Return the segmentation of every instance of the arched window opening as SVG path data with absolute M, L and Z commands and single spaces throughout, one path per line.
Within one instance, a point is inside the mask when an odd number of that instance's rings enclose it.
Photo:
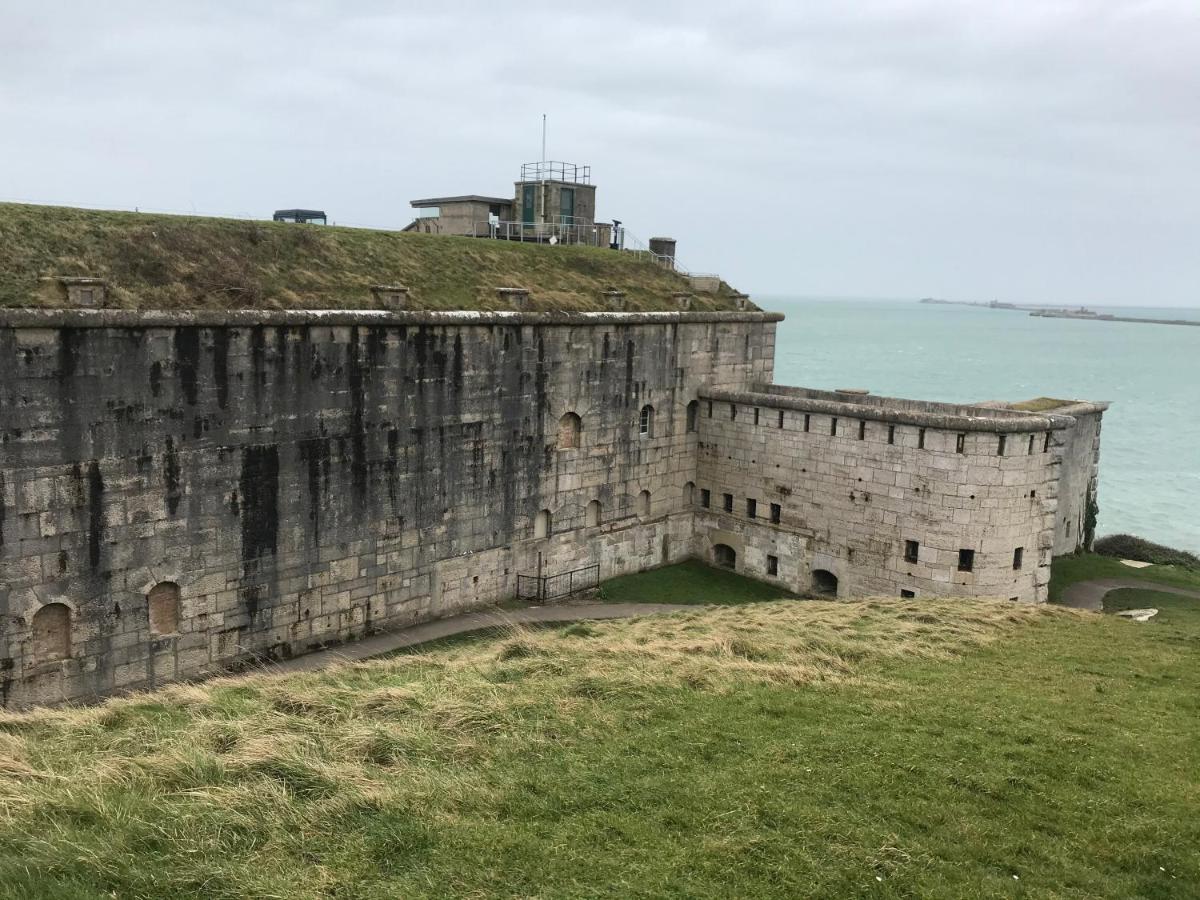
M 723 544 L 717 544 L 713 546 L 713 558 L 716 565 L 723 568 L 732 569 L 736 569 L 736 551 L 730 546 Z
M 592 500 L 587 504 L 585 515 L 585 524 L 589 527 L 598 526 L 601 521 L 601 516 L 602 510 L 601 503 L 597 500 Z
M 32 626 L 33 660 L 38 663 L 50 662 L 67 658 L 71 655 L 71 610 L 63 603 L 51 603 L 42 607 L 32 616 Z
M 690 481 L 684 484 L 684 491 L 683 502 L 685 507 L 689 507 L 694 504 L 695 490 L 695 486 L 693 482 Z
M 551 515 L 549 510 L 543 509 L 536 515 L 534 526 L 534 538 L 545 538 L 549 536 L 551 532 Z
M 582 425 L 581 418 L 573 412 L 568 412 L 560 418 L 558 428 L 557 449 L 562 450 L 579 448 Z
M 652 406 L 647 404 L 641 408 L 639 423 L 639 434 L 648 438 L 653 436 L 654 410 Z
M 154 586 L 148 594 L 148 616 L 151 635 L 168 635 L 178 633 L 180 616 L 180 587 L 172 582 L 163 582 Z
M 686 431 L 691 434 L 697 430 L 698 406 L 698 400 L 693 400 L 687 404 L 686 413 Z
M 838 580 L 837 576 L 826 570 L 819 569 L 812 572 L 812 589 L 814 593 L 824 596 L 836 597 L 838 593 Z
M 642 517 L 649 517 L 651 513 L 651 493 L 647 490 L 642 490 L 638 497 L 638 515 Z

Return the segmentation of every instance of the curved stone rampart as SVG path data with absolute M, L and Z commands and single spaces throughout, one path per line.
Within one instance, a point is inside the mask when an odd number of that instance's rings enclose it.
M 736 392 L 716 390 L 701 390 L 701 399 L 735 403 L 746 406 L 814 412 L 827 415 L 881 422 L 891 422 L 946 431 L 1006 433 L 1023 433 L 1060 430 L 1070 427 L 1073 420 L 1068 416 L 1047 416 L 1025 413 L 997 416 L 986 414 L 993 411 L 973 407 L 945 404 L 949 410 L 972 410 L 978 414 L 934 411 L 939 404 L 929 403 L 930 410 L 898 408 L 850 401 L 848 394 L 846 399 L 828 399 L 770 392 Z

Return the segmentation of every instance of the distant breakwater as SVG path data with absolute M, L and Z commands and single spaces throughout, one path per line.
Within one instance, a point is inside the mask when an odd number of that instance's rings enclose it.
M 1200 326 L 1200 321 L 1180 319 L 1168 319 L 1118 316 L 1107 314 L 1081 313 L 1068 311 L 1035 310 L 1029 314 L 1035 317 L 1076 319 L 1092 321 L 1119 322 L 1126 322 L 1171 325 Z

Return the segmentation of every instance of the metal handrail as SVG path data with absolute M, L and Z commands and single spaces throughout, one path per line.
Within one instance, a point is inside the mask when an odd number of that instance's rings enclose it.
M 544 601 L 559 599 L 596 588 L 599 583 L 599 564 L 595 564 L 553 575 L 539 575 L 517 574 L 517 589 L 518 599 L 526 599 Z
M 488 223 L 476 222 L 473 228 L 473 236 L 504 240 L 511 240 L 538 243 L 553 243 L 581 244 L 591 246 L 601 246 L 601 227 L 590 220 L 581 220 L 577 223 L 529 223 L 502 220 Z
M 522 164 L 521 169 L 521 181 L 560 181 L 586 185 L 590 184 L 591 173 L 590 166 L 558 161 L 541 161 Z

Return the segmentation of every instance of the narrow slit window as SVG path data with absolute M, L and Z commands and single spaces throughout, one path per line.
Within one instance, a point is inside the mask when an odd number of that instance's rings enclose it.
M 1012 569 L 1019 570 L 1023 568 L 1023 547 L 1018 547 L 1014 549 Z
M 760 421 L 760 409 L 756 406 L 753 411 L 754 425 L 759 425 Z
M 708 418 L 713 418 L 713 404 L 711 400 L 707 401 L 706 414 Z
M 926 429 L 920 428 L 918 434 L 918 449 L 925 449 L 925 443 Z
M 751 498 L 747 498 L 746 505 L 746 514 L 748 518 L 755 519 L 757 515 L 757 503 L 755 499 Z
M 772 524 L 780 524 L 781 520 L 781 505 L 776 503 L 770 503 L 770 520 Z
M 837 432 L 838 419 L 836 417 L 832 417 L 830 423 L 830 432 L 829 432 L 831 436 L 836 436 Z
M 967 435 L 960 433 L 956 437 L 956 452 L 961 454 L 965 452 L 965 440 Z
M 771 555 L 767 555 L 767 574 L 770 576 L 778 576 L 778 557 Z
M 735 403 L 730 403 L 730 420 L 736 420 L 737 416 L 737 407 Z
M 975 552 L 973 549 L 960 549 L 958 556 L 958 571 L 965 572 L 973 572 Z
M 888 425 L 888 436 L 887 440 L 888 444 L 895 444 L 895 425 Z
M 732 513 L 733 511 L 733 495 L 729 493 L 723 493 L 723 505 L 724 511 Z
M 777 427 L 780 429 L 784 428 L 784 419 L 785 415 L 783 410 L 779 410 L 778 413 L 777 423 Z
M 915 563 L 919 561 L 919 542 L 914 540 L 906 540 L 904 557 L 906 562 Z
M 1033 435 L 1031 434 L 1028 439 L 1028 449 L 1027 451 L 1028 455 L 1033 455 L 1034 451 L 1034 444 L 1035 440 Z
M 1043 453 L 1048 452 L 1050 448 L 1051 438 L 1050 432 L 1046 432 L 1044 440 Z
M 866 424 L 865 420 L 859 422 L 858 435 L 858 440 L 865 440 L 866 434 Z
M 810 432 L 810 421 L 811 419 L 810 414 L 805 414 L 804 417 L 803 432 Z
M 998 439 L 997 452 L 997 456 L 1004 456 L 1006 449 L 1006 435 L 1001 434 Z

